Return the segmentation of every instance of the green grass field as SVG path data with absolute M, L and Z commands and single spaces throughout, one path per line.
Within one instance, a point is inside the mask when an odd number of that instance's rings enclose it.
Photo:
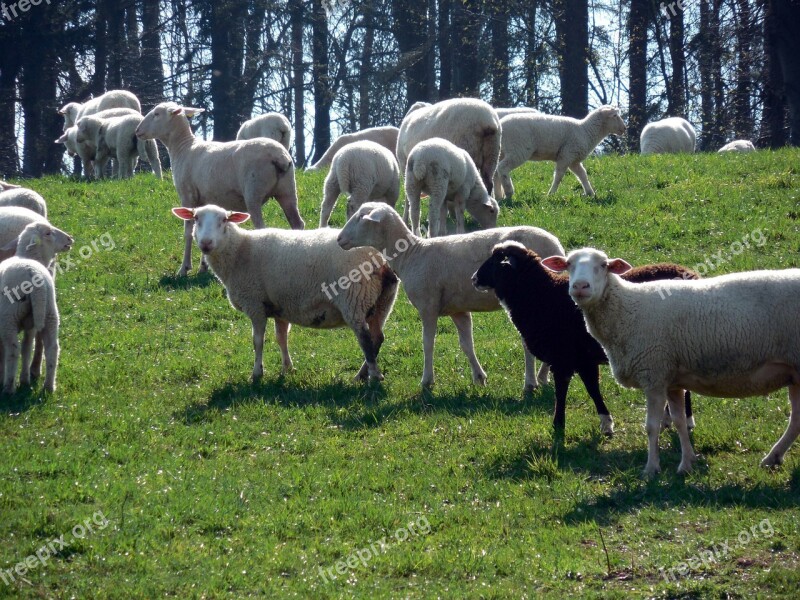
M 504 312 L 475 315 L 475 350 L 490 378 L 487 388 L 474 388 L 452 321 L 440 320 L 434 391 L 421 394 L 421 322 L 401 291 L 389 322 L 379 362 L 387 378 L 382 384 L 351 384 L 363 359 L 352 331 L 293 329 L 289 343 L 297 371 L 282 379 L 279 353 L 268 325 L 263 383 L 250 384 L 253 355 L 249 319 L 229 306 L 222 286 L 210 275 L 175 278 L 182 254 L 182 225 L 168 210 L 179 203 L 172 183 L 141 174 L 129 181 L 85 184 L 59 177 L 26 182 L 48 199 L 51 221 L 77 238 L 70 266 L 57 278 L 62 350 L 56 395 L 44 396 L 40 385 L 0 400 L 0 597 L 47 598 L 433 598 L 628 598 L 796 598 L 800 584 L 800 447 L 794 446 L 780 470 L 764 471 L 757 464 L 786 427 L 789 407 L 785 390 L 770 396 L 737 400 L 696 397 L 693 442 L 702 459 L 690 477 L 677 477 L 678 441 L 674 431 L 661 435 L 662 475 L 650 482 L 639 477 L 646 460 L 643 393 L 618 387 L 604 366 L 602 388 L 618 429 L 613 439 L 602 438 L 593 405 L 577 378 L 569 391 L 566 435 L 557 439 L 551 426 L 553 386 L 522 397 L 523 365 L 520 341 Z M 533 224 L 555 233 L 567 249 L 591 244 L 634 263 L 667 260 L 693 266 L 710 259 L 709 275 L 741 270 L 800 266 L 800 150 L 748 154 L 591 158 L 585 163 L 598 198 L 582 198 L 578 180 L 568 173 L 557 195 L 546 197 L 552 174 L 551 163 L 528 164 L 514 173 L 518 196 L 502 205 L 500 225 Z M 323 174 L 297 174 L 302 213 L 310 228 L 318 222 Z M 272 201 L 263 208 L 268 225 L 287 228 L 280 209 Z M 332 224 L 343 225 L 344 202 L 340 200 Z

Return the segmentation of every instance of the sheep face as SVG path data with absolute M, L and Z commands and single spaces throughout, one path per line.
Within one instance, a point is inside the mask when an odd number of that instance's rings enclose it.
M 499 210 L 499 205 L 495 199 L 487 195 L 481 202 L 473 204 L 471 202 L 467 207 L 468 212 L 478 221 L 482 228 L 487 229 L 497 227 L 497 222 Z
M 620 114 L 619 110 L 615 107 L 608 106 L 603 108 L 604 114 L 605 127 L 608 132 L 619 136 L 623 135 L 626 129 L 626 125 Z
M 136 129 L 135 134 L 137 138 L 142 140 L 153 139 L 162 139 L 169 135 L 172 128 L 170 124 L 171 119 L 182 115 L 186 117 L 191 117 L 197 114 L 204 112 L 202 108 L 184 107 L 172 102 L 166 102 L 157 105 L 144 117 Z
M 177 207 L 172 209 L 173 214 L 182 220 L 194 222 L 193 235 L 199 249 L 205 254 L 210 254 L 222 245 L 230 224 L 236 224 L 246 222 L 251 216 L 247 213 L 228 211 L 215 205 L 209 205 L 196 209 Z
M 494 289 L 507 277 L 515 277 L 518 254 L 530 252 L 521 244 L 514 241 L 496 245 L 493 249 L 492 254 L 472 276 L 472 283 L 477 290 L 485 292 Z M 532 256 L 537 256 L 534 252 Z
M 84 143 L 88 141 L 93 141 L 94 137 L 92 133 L 93 128 L 96 131 L 99 126 L 99 120 L 93 117 L 81 117 L 76 124 L 77 128 L 76 139 L 76 143 Z
M 631 265 L 622 259 L 609 259 L 605 253 L 592 248 L 586 248 L 573 251 L 566 257 L 552 256 L 541 261 L 544 266 L 556 272 L 568 271 L 569 275 L 569 294 L 578 306 L 582 308 L 588 307 L 600 301 L 605 291 L 609 273 L 620 275 L 630 269 Z
M 70 102 L 62 107 L 62 108 L 57 112 L 65 117 L 65 123 L 64 130 L 68 129 L 71 126 L 75 123 L 75 119 L 81 107 L 80 103 Z
M 32 249 L 33 247 L 41 244 L 45 250 L 45 254 L 50 255 L 70 250 L 74 240 L 69 234 L 45 222 L 35 222 L 27 225 L 20 235 L 19 240 L 19 245 L 26 249 Z
M 347 222 L 336 239 L 341 247 L 346 250 L 364 246 L 380 247 L 382 244 L 379 238 L 378 227 L 379 223 L 386 218 L 387 209 L 391 208 L 383 203 L 369 202 L 363 204 Z

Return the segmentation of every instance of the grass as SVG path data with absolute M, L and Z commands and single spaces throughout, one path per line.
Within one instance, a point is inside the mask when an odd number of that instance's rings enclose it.
M 785 390 L 764 399 L 697 399 L 694 444 L 702 458 L 695 472 L 685 478 L 675 475 L 679 454 L 675 433 L 661 435 L 662 475 L 650 482 L 639 478 L 646 459 L 643 394 L 618 387 L 604 367 L 602 389 L 618 426 L 614 438 L 602 438 L 592 404 L 578 380 L 570 388 L 565 435 L 553 435 L 551 385 L 522 398 L 523 364 L 519 340 L 503 312 L 475 316 L 476 350 L 490 379 L 487 388 L 474 388 L 451 321 L 440 321 L 434 391 L 421 393 L 421 324 L 402 293 L 390 318 L 380 362 L 386 376 L 384 384 L 356 385 L 350 382 L 362 359 L 352 332 L 293 329 L 290 344 L 297 371 L 280 378 L 280 355 L 270 333 L 265 350 L 265 379 L 259 386 L 248 383 L 253 359 L 249 319 L 230 308 L 221 285 L 210 276 L 175 277 L 182 253 L 181 223 L 168 213 L 178 200 L 171 181 L 142 174 L 129 181 L 77 182 L 61 177 L 27 182 L 47 198 L 52 221 L 75 237 L 74 265 L 58 277 L 62 354 L 56 395 L 44 396 L 40 385 L 0 399 L 0 565 L 0 597 L 46 598 L 439 597 L 492 598 L 637 597 L 660 598 L 794 598 L 800 585 L 800 447 L 792 448 L 782 469 L 763 471 L 757 464 L 786 427 L 789 410 Z M 708 273 L 799 266 L 800 151 L 785 150 L 752 154 L 591 158 L 586 165 L 598 197 L 581 198 L 579 182 L 568 173 L 558 194 L 545 196 L 553 172 L 550 163 L 529 164 L 514 173 L 518 196 L 502 205 L 500 224 L 535 224 L 554 232 L 568 248 L 592 244 L 633 263 L 668 259 L 693 266 L 710 259 Z M 318 221 L 323 174 L 298 174 L 301 211 L 310 227 Z M 43 564 L 32 558 L 24 575 L 6 571 L 50 543 L 54 554 Z M 263 210 L 268 224 L 287 227 L 277 205 L 270 201 Z M 332 225 L 343 224 L 344 203 L 339 201 Z M 107 233 L 114 243 L 96 243 Z

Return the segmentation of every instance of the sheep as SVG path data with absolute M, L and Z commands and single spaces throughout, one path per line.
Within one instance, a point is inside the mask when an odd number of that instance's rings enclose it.
M 343 251 L 335 242 L 339 231 L 327 228 L 308 231 L 283 230 L 270 228 L 248 232 L 236 226 L 249 218 L 248 213 L 230 212 L 214 204 L 195 209 L 183 207 L 173 209 L 174 214 L 194 226 L 194 237 L 216 276 L 225 287 L 231 305 L 248 316 L 252 323 L 255 360 L 252 376 L 254 383 L 263 376 L 262 356 L 265 326 L 269 317 L 274 317 L 276 338 L 282 354 L 282 375 L 294 368 L 288 350 L 288 335 L 291 323 L 308 327 L 326 329 L 348 325 L 354 332 L 366 358 L 355 379 L 364 381 L 368 377 L 381 380 L 383 376 L 377 364 L 377 357 L 384 339 L 383 326 L 391 311 L 397 293 L 398 279 L 391 269 L 368 248 L 352 253 Z M 341 290 L 333 294 L 325 287 L 331 282 L 339 282 Z
M 14 242 L 25 227 L 29 224 L 35 222 L 46 222 L 46 218 L 40 214 L 27 208 L 15 206 L 5 206 L 0 208 L 0 261 L 4 260 L 14 255 L 16 247 L 4 249 L 9 243 Z
M 26 208 L 40 215 L 46 219 L 47 217 L 47 210 L 46 203 L 43 197 L 33 190 L 16 186 L 10 186 L 4 182 L 0 182 L 0 207 L 14 206 Z
M 581 313 L 569 296 L 569 279 L 544 267 L 538 254 L 515 241 L 507 241 L 494 247 L 491 255 L 472 276 L 473 285 L 480 290 L 492 290 L 522 336 L 529 351 L 538 359 L 549 364 L 554 378 L 556 397 L 553 424 L 558 429 L 564 429 L 566 398 L 571 378 L 577 372 L 595 405 L 600 420 L 601 432 L 607 435 L 613 435 L 614 422 L 603 400 L 599 385 L 599 365 L 609 362 L 601 346 L 588 332 Z M 653 264 L 634 268 L 622 275 L 623 279 L 634 282 L 679 278 L 684 279 L 698 279 L 697 273 L 679 265 L 669 264 Z M 686 413 L 690 429 L 694 427 L 690 394 L 686 392 Z
M 434 384 L 433 353 L 438 317 L 450 316 L 458 331 L 460 346 L 470 362 L 473 382 L 480 385 L 486 385 L 487 376 L 476 357 L 473 344 L 471 313 L 500 310 L 496 295 L 478 292 L 471 284 L 471 276 L 489 255 L 493 246 L 508 239 L 515 239 L 542 254 L 563 254 L 562 246 L 555 236 L 539 228 L 522 226 L 491 229 L 443 237 L 421 238 L 411 232 L 394 209 L 382 203 L 365 203 L 348 221 L 338 237 L 340 247 L 347 249 L 368 246 L 380 249 L 402 281 L 409 300 L 417 310 L 422 322 L 423 336 L 424 366 L 421 385 L 428 388 Z M 525 349 L 525 392 L 532 390 L 538 385 L 533 373 L 534 357 Z M 546 382 L 548 366 L 542 365 L 538 375 L 538 382 Z
M 91 179 L 95 173 L 94 162 L 97 149 L 95 145 L 95 137 L 94 132 L 87 131 L 85 124 L 82 132 L 79 128 L 79 124 L 75 124 L 65 130 L 61 136 L 54 143 L 64 143 L 70 155 L 78 155 L 82 162 L 85 179 Z M 88 116 L 104 119 L 141 113 L 129 108 L 111 108 Z M 115 161 L 112 174 L 117 175 L 118 165 Z
M 356 132 L 342 135 L 336 139 L 317 162 L 306 168 L 306 171 L 316 171 L 331 164 L 334 156 L 343 148 L 349 144 L 359 141 L 372 141 L 381 145 L 392 152 L 394 154 L 396 149 L 399 130 L 397 127 L 389 126 L 367 128 Z
M 555 168 L 553 180 L 548 195 L 556 192 L 567 169 L 573 172 L 581 182 L 584 193 L 589 196 L 595 195 L 582 162 L 604 138 L 611 134 L 622 135 L 625 131 L 625 124 L 617 107 L 605 105 L 593 110 L 581 120 L 569 117 L 529 113 L 513 114 L 501 120 L 501 127 L 503 132 L 502 155 L 496 171 L 502 192 L 508 199 L 514 195 L 514 187 L 509 175 L 511 171 L 528 161 L 555 161 Z
M 304 229 L 304 222 L 299 213 L 293 162 L 287 150 L 273 140 L 263 138 L 228 142 L 203 141 L 194 136 L 187 118 L 204 111 L 198 108 L 184 107 L 172 102 L 166 102 L 158 105 L 146 115 L 135 131 L 139 139 L 159 139 L 166 145 L 171 160 L 173 180 L 183 207 L 194 208 L 212 201 L 227 209 L 247 209 L 256 228 L 264 228 L 261 206 L 271 197 L 275 197 L 293 229 Z M 191 267 L 192 224 L 186 220 L 184 232 L 185 241 L 183 262 L 178 272 L 178 276 L 185 276 Z M 198 272 L 203 272 L 208 269 L 204 255 Z
M 457 98 L 442 101 L 432 105 L 425 103 L 415 103 L 407 112 L 401 124 L 398 137 L 396 154 L 401 171 L 406 173 L 407 159 L 415 145 L 423 141 L 435 137 L 440 137 L 467 151 L 478 169 L 488 193 L 492 194 L 494 173 L 498 164 L 501 140 L 500 122 L 493 108 L 487 103 L 477 99 L 467 98 Z
M 468 152 L 441 138 L 431 138 L 416 145 L 409 154 L 405 175 L 405 200 L 403 218 L 405 222 L 410 211 L 412 230 L 415 235 L 420 235 L 420 196 L 423 191 L 429 194 L 429 231 L 431 236 L 446 235 L 448 204 L 452 203 L 456 221 L 456 233 L 464 233 L 464 211 L 466 207 L 478 217 L 485 228 L 496 227 L 499 206 L 489 194 Z
M 162 176 L 159 152 L 155 140 L 139 140 L 135 134 L 136 129 L 144 118 L 138 114 L 129 115 L 105 119 L 101 119 L 91 116 L 81 118 L 79 127 L 84 127 L 89 134 L 94 133 L 94 145 L 96 149 L 95 162 L 96 173 L 101 176 L 105 170 L 105 165 L 112 156 L 116 159 L 118 175 L 121 179 L 130 178 L 133 174 L 136 162 L 139 157 L 151 164 L 156 177 L 161 180 Z
M 531 113 L 541 113 L 536 109 L 528 107 L 513 107 L 511 108 L 496 108 L 494 109 L 499 119 L 501 120 L 505 117 L 512 114 Z
M 93 115 L 107 109 L 122 108 L 128 108 L 133 110 L 138 113 L 141 113 L 141 105 L 137 97 L 133 93 L 126 90 L 111 90 L 96 98 L 91 99 L 84 103 L 71 102 L 63 106 L 58 112 L 64 116 L 65 120 L 64 130 L 76 124 L 80 117 L 85 116 Z
M 696 133 L 693 126 L 685 119 L 678 117 L 671 117 L 648 123 L 642 130 L 640 137 L 640 154 L 684 153 L 693 153 L 695 149 Z
M 244 140 L 262 137 L 275 140 L 283 146 L 289 151 L 291 146 L 293 135 L 293 129 L 288 119 L 282 114 L 275 112 L 270 112 L 253 118 L 244 122 L 241 126 L 237 133 L 236 140 Z
M 55 298 L 55 286 L 52 276 L 46 267 L 52 260 L 56 252 L 69 248 L 73 241 L 70 236 L 46 223 L 31 223 L 19 234 L 16 255 L 0 264 L 0 288 L 6 299 L 0 300 L 0 348 L 4 366 L 3 392 L 9 394 L 16 390 L 16 374 L 20 353 L 18 333 L 23 330 L 21 385 L 29 385 L 32 378 L 39 376 L 36 361 L 31 367 L 31 353 L 34 337 L 43 344 L 47 370 L 44 387 L 47 392 L 54 392 L 59 350 L 58 336 L 59 316 Z
M 735 140 L 726 144 L 718 150 L 719 153 L 728 152 L 750 152 L 755 151 L 755 146 L 751 141 L 747 140 Z
M 364 202 L 373 200 L 384 202 L 394 207 L 399 196 L 400 182 L 399 167 L 393 153 L 378 143 L 366 140 L 346 144 L 334 157 L 331 168 L 326 177 L 324 185 L 324 198 L 322 204 L 320 218 L 320 227 L 327 226 L 332 212 L 339 195 L 343 192 L 348 195 L 346 215 L 348 219 Z
M 570 252 L 569 257 L 557 256 L 545 258 L 541 263 L 557 272 L 568 271 L 570 295 L 583 313 L 589 331 L 606 350 L 614 377 L 623 386 L 643 389 L 647 399 L 646 429 L 650 446 L 644 476 L 654 476 L 660 469 L 658 442 L 661 419 L 667 402 L 682 445 L 678 474 L 690 473 L 695 458 L 684 413 L 683 389 L 718 397 L 744 397 L 767 394 L 788 385 L 791 413 L 787 430 L 761 462 L 763 468 L 782 464 L 784 455 L 800 432 L 800 339 L 798 335 L 800 304 L 800 269 L 735 273 L 694 281 L 665 281 L 631 284 L 616 276 L 631 268 L 622 258 L 609 259 L 605 253 L 590 247 Z

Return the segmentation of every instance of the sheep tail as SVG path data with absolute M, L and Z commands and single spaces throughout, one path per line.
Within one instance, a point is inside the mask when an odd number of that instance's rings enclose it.
M 279 177 L 286 174 L 289 170 L 291 166 L 291 160 L 285 160 L 281 158 L 277 158 L 273 160 L 273 164 Z
M 45 326 L 48 303 L 48 286 L 41 287 L 35 287 L 31 293 L 30 298 L 33 322 L 35 331 L 41 331 Z
M 427 165 L 422 161 L 409 161 L 409 167 L 418 181 L 424 180 L 428 171 L 428 168 L 430 168 L 431 174 L 436 174 L 436 166 L 434 163 L 430 163 Z

